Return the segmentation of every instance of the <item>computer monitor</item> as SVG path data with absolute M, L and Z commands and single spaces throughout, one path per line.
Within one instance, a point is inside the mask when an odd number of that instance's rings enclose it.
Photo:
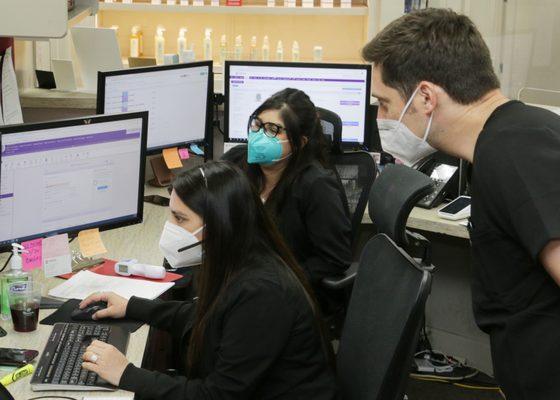
M 2 143 L 0 174 L 0 251 L 7 250 L 11 243 L 62 233 L 73 235 L 82 230 L 91 228 L 110 229 L 142 222 L 143 210 L 144 177 L 148 116 L 147 111 L 108 116 L 97 116 L 35 124 L 26 124 L 0 127 Z
M 354 146 L 368 144 L 369 108 L 371 73 L 371 66 L 363 64 L 321 64 L 303 63 L 226 61 L 224 82 L 225 94 L 225 123 L 226 141 L 247 141 L 248 118 L 269 96 L 288 87 L 302 90 L 308 95 L 316 106 L 335 112 L 341 117 L 343 124 L 342 138 L 343 144 Z
M 212 106 L 212 61 L 199 62 L 123 70 L 99 73 L 98 81 L 97 114 L 110 114 L 133 111 L 149 111 L 149 120 L 147 150 L 150 155 L 166 148 L 181 146 L 193 142 L 211 143 L 210 133 Z

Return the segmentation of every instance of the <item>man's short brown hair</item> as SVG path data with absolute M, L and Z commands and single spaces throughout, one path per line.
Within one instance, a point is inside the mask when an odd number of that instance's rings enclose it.
M 460 15 L 451 10 L 433 8 L 418 11 L 405 15 L 394 21 L 385 28 L 362 49 L 362 56 L 367 61 L 382 66 L 382 79 L 384 84 L 399 91 L 403 98 L 409 98 L 420 81 L 425 80 L 442 87 L 453 100 L 462 104 L 469 104 L 479 100 L 490 91 L 501 87 L 493 68 L 489 50 L 476 26 L 467 16 Z

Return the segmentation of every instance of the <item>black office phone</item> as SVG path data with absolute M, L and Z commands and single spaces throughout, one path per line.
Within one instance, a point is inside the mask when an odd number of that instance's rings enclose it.
M 418 204 L 419 207 L 430 209 L 436 207 L 441 204 L 452 188 L 456 186 L 459 178 L 459 168 L 460 167 L 439 162 L 433 159 L 429 159 L 417 168 L 418 170 L 429 176 L 432 180 L 434 188 L 433 192 L 421 200 Z

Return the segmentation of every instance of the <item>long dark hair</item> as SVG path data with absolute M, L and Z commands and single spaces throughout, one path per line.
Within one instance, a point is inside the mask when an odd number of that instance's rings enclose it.
M 277 214 L 293 184 L 307 167 L 316 161 L 326 168 L 332 168 L 328 159 L 326 143 L 317 110 L 307 94 L 300 90 L 288 88 L 273 95 L 254 111 L 253 115 L 257 116 L 266 110 L 279 110 L 292 150 L 292 154 L 278 184 L 270 194 L 266 202 L 266 207 L 272 212 L 273 216 Z M 259 165 L 250 163 L 247 168 L 249 179 L 260 193 L 264 187 L 264 176 Z
M 268 215 L 259 197 L 242 171 L 228 162 L 210 162 L 180 174 L 173 183 L 173 188 L 179 199 L 204 220 L 203 262 L 196 279 L 198 299 L 195 320 L 190 340 L 187 358 L 187 369 L 190 377 L 198 377 L 205 332 L 209 319 L 231 281 L 248 265 L 247 261 L 256 254 L 265 254 L 279 259 L 301 286 L 311 305 L 327 359 L 332 364 L 332 353 L 316 300 L 303 272 Z

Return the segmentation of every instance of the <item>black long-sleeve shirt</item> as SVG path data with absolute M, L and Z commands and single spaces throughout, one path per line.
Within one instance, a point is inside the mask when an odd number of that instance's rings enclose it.
M 242 273 L 229 287 L 213 314 L 205 332 L 199 379 L 188 379 L 184 376 L 173 377 L 160 373 L 138 368 L 131 364 L 126 368 L 119 385 L 123 389 L 135 392 L 138 399 L 176 399 L 203 400 L 256 399 L 284 399 L 329 400 L 337 398 L 335 379 L 328 366 L 311 308 L 299 284 L 281 263 L 272 259 L 261 259 Z M 194 303 L 153 301 L 132 297 L 127 308 L 127 317 L 144 321 L 155 327 L 169 331 L 182 342 L 181 351 L 186 356 L 186 342 L 193 320 L 195 307 Z

